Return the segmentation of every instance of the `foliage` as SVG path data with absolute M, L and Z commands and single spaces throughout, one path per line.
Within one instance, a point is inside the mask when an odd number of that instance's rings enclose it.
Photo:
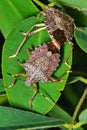
M 61 60 L 59 68 L 54 72 L 54 77 L 58 78 L 64 73 L 71 70 L 65 63 L 65 61 L 69 55 L 68 63 L 72 68 L 72 73 L 68 79 L 69 73 L 64 75 L 59 82 L 49 82 L 43 83 L 39 82 L 38 85 L 39 90 L 33 101 L 33 105 L 32 109 L 29 105 L 29 101 L 34 91 L 32 86 L 27 87 L 24 82 L 25 78 L 19 77 L 13 87 L 9 88 L 8 87 L 11 83 L 13 79 L 13 75 L 20 73 L 25 73 L 23 67 L 18 64 L 17 59 L 24 63 L 28 57 L 26 50 L 28 48 L 32 49 L 32 45 L 35 48 L 42 44 L 51 41 L 47 30 L 42 31 L 33 35 L 29 37 L 19 53 L 18 56 L 12 59 L 8 58 L 15 53 L 17 49 L 24 37 L 20 31 L 26 32 L 35 24 L 44 22 L 44 17 L 38 18 L 34 17 L 41 11 L 37 7 L 32 1 L 36 0 L 27 0 L 23 1 L 17 0 L 18 1 L 12 0 L 4 0 L 0 2 L 0 28 L 5 40 L 2 53 L 2 71 L 3 79 L 0 79 L 0 129 L 19 129 L 23 128 L 36 129 L 56 127 L 60 128 L 62 130 L 68 129 L 69 130 L 75 129 L 78 130 L 83 130 L 86 128 L 82 128 L 82 125 L 87 124 L 87 109 L 82 111 L 81 106 L 87 95 L 87 89 L 84 89 L 87 84 L 87 73 L 86 75 L 87 67 L 84 71 L 83 67 L 87 66 L 87 62 L 85 58 L 87 55 L 87 42 L 86 44 L 87 38 L 87 1 L 83 1 L 81 0 L 77 1 L 73 0 L 69 1 L 70 0 L 56 0 L 56 6 L 73 17 L 75 21 L 74 35 L 73 44 L 74 42 L 73 58 L 72 60 L 72 54 L 68 55 L 72 49 L 72 45 L 69 43 L 64 44 L 61 49 Z M 74 112 L 72 118 L 68 113 L 72 114 L 72 109 L 76 106 L 76 108 Z M 64 104 L 68 102 L 69 109 Z M 81 114 L 78 115 L 79 109 L 81 109 Z M 50 2 L 55 2 L 55 0 L 47 0 Z M 77 117 L 80 120 L 77 122 L 75 122 Z M 77 105 L 77 99 L 80 100 Z M 57 105 L 61 104 L 62 108 Z M 50 117 L 45 116 L 47 113 Z M 80 92 L 84 90 L 83 94 Z M 86 109 L 87 105 L 84 105 Z M 39 113 L 41 114 L 36 114 L 35 112 Z M 66 82 L 68 80 L 68 85 Z M 63 108 L 66 110 L 64 112 Z M 43 7 L 43 3 L 42 5 L 41 7 Z M 15 108 L 12 107 L 17 107 Z M 73 63 L 72 62 L 73 59 Z

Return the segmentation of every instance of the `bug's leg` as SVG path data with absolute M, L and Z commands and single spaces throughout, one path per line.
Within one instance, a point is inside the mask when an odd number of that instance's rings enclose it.
M 67 67 L 70 68 L 71 68 L 71 65 L 69 65 L 68 60 L 70 56 L 68 56 L 65 60 L 64 62 Z
M 24 65 L 18 58 L 17 60 L 18 64 L 23 67 Z
M 49 78 L 50 81 L 55 82 L 63 82 L 67 80 L 68 79 L 60 79 L 62 78 L 67 74 L 71 73 L 73 71 L 65 71 L 65 72 L 61 74 L 58 78 L 50 77 Z
M 20 32 L 26 37 L 24 37 L 17 50 L 16 53 L 10 56 L 9 57 L 9 58 L 13 58 L 17 56 L 22 47 L 26 41 L 28 37 L 34 34 L 46 29 L 45 24 L 44 23 L 40 23 L 35 25 L 33 25 L 26 33 L 24 32 Z M 43 28 L 40 28 L 34 31 L 31 31 L 35 28 L 33 27 L 41 27 Z M 42 26 L 43 26 L 44 27 L 42 27 Z
M 72 53 L 73 47 L 73 43 L 69 43 L 72 45 L 72 48 L 69 52 L 64 62 L 67 67 L 70 68 L 71 68 L 71 65 L 69 65 L 68 61 Z
M 33 84 L 34 90 L 34 92 L 32 96 L 29 100 L 29 105 L 31 109 L 32 107 L 32 103 L 38 91 L 36 83 Z
M 65 75 L 71 73 L 73 71 L 69 70 L 67 70 L 64 72 L 57 78 L 50 77 L 49 80 L 53 82 L 63 82 L 67 80 L 68 79 L 62 79 Z M 72 53 L 72 51 L 73 47 L 68 54 L 69 55 L 65 58 L 64 62 L 67 67 L 71 69 L 71 65 L 69 65 L 68 61 Z
M 22 35 L 26 36 L 30 36 L 36 33 L 46 29 L 45 23 L 40 23 L 33 25 L 28 31 L 28 32 L 19 31 L 22 33 Z M 40 28 L 33 31 L 33 29 L 36 27 L 40 27 Z
M 28 47 L 26 50 L 29 57 L 31 55 L 31 51 Z
M 67 80 L 65 80 L 60 79 L 60 77 L 57 78 L 51 77 L 50 76 L 49 81 L 56 82 L 63 82 Z
M 66 71 L 59 76 L 58 78 L 60 79 L 66 75 L 67 74 L 72 73 L 71 69 L 70 71 Z
M 73 47 L 73 45 L 74 44 L 70 43 L 72 46 L 72 47 L 64 61 L 64 64 L 70 69 L 71 69 L 71 66 L 68 62 L 69 59 L 72 53 Z M 67 70 L 61 74 L 58 78 L 57 80 L 62 81 L 60 82 L 65 81 L 60 79 L 65 76 L 67 74 L 72 73 L 72 71 L 70 70 Z M 65 80 L 66 80 L 66 79 L 65 78 Z
M 36 83 L 33 84 L 34 90 L 34 92 L 32 96 L 29 100 L 29 104 L 30 108 L 34 107 L 32 105 L 32 103 L 34 99 L 37 94 L 38 93 L 42 96 L 48 101 L 52 104 L 54 105 L 55 103 L 52 99 L 52 98 L 48 96 L 50 95 L 47 96 L 40 92 L 38 92 L 38 90 Z
M 24 73 L 19 74 L 15 74 L 15 75 L 9 73 L 7 73 L 13 77 L 12 83 L 6 88 L 10 88 L 14 86 L 13 85 L 16 83 L 17 77 L 21 76 L 26 77 L 28 75 L 26 74 L 22 74 Z

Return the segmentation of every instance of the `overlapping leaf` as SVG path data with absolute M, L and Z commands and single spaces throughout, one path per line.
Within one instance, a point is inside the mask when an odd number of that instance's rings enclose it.
M 13 0 L 0 0 L 0 29 L 5 37 L 6 38 L 12 29 L 22 20 L 30 16 L 37 14 L 39 11 L 34 5 L 31 0 L 26 0 L 22 1 L 18 0 L 17 1 Z
M 79 121 L 87 124 L 87 109 L 83 110 L 79 116 Z
M 87 1 L 85 0 L 83 3 L 83 0 L 76 0 L 78 1 L 74 0 L 69 1 L 71 0 L 57 0 L 58 2 L 59 3 L 63 5 L 66 5 L 70 7 L 75 8 L 79 10 L 86 10 L 87 12 Z
M 7 107 L 4 107 L 0 106 L 0 129 L 10 129 L 8 130 L 13 129 L 24 128 L 37 129 L 44 128 L 57 127 L 63 124 L 63 122 L 57 119 L 51 118 L 41 115 L 30 112 L 20 110 Z
M 81 49 L 87 53 L 87 28 L 82 28 L 84 29 L 77 29 L 75 30 L 75 34 L 74 35 L 77 43 L 80 47 Z

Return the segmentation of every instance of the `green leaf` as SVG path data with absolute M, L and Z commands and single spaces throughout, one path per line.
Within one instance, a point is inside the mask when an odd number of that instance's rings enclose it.
M 87 42 L 86 44 L 87 38 L 87 28 L 81 29 L 77 29 L 79 28 L 75 29 L 74 34 L 75 39 L 77 43 L 82 50 L 87 53 Z
M 79 116 L 79 121 L 85 123 L 87 123 L 87 109 L 86 109 L 84 110 L 83 110 Z
M 15 1 L 16 0 L 0 0 L 0 29 L 5 37 L 6 38 L 10 32 L 15 26 L 16 25 L 22 20 L 30 16 L 37 14 L 39 11 L 32 2 L 31 0 L 23 0 L 25 1 L 21 0 L 23 1 L 19 0 Z
M 37 129 L 44 128 L 57 127 L 63 124 L 63 122 L 57 119 L 51 118 L 41 115 L 34 113 L 21 110 L 11 108 L 7 107 L 4 107 L 0 106 L 0 129 L 13 129 L 24 128 Z
M 18 64 L 17 60 L 18 58 L 21 62 L 25 62 L 28 57 L 26 50 L 26 48 L 32 48 L 32 44 L 35 47 L 47 42 L 47 41 L 51 41 L 50 40 L 49 36 L 46 30 L 43 31 L 33 35 L 29 38 L 28 39 L 25 44 L 22 48 L 17 57 L 12 59 L 9 59 L 9 56 L 13 55 L 16 51 L 24 37 L 20 32 L 20 30 L 23 30 L 25 32 L 29 30 L 34 24 L 42 22 L 40 20 L 34 17 L 30 17 L 32 18 L 29 18 L 20 23 L 12 32 L 7 39 L 5 43 L 3 48 L 2 67 L 4 83 L 4 85 L 6 88 L 7 95 L 10 103 L 13 106 L 26 109 L 29 110 L 31 109 L 29 105 L 29 100 L 31 97 L 34 91 L 33 87 L 31 86 L 28 87 L 26 86 L 23 78 L 18 78 L 16 83 L 15 83 L 13 87 L 9 88 L 8 87 L 12 82 L 13 81 L 13 77 L 10 75 L 8 75 L 8 73 L 13 74 L 21 73 L 25 73 L 24 69 Z M 32 106 L 32 111 L 35 111 L 44 114 L 51 110 L 59 98 L 61 94 L 60 91 L 63 91 L 64 88 L 66 83 L 66 79 L 68 78 L 69 73 L 66 73 L 61 79 L 61 81 L 57 82 L 43 82 L 45 83 L 40 82 L 38 83 L 38 87 L 39 91 L 37 95 L 35 97 L 32 103 L 33 107 Z M 61 60 L 59 68 L 58 68 L 54 74 L 55 77 L 59 77 L 66 72 L 70 70 L 70 68 L 65 64 L 65 60 L 69 57 L 68 62 L 68 64 L 72 65 L 72 53 L 71 56 L 69 55 L 71 51 L 72 47 L 73 46 L 69 43 L 66 43 L 61 49 L 62 54 L 61 55 Z
M 51 117 L 63 120 L 65 122 L 69 123 L 71 119 L 70 115 L 60 107 L 57 105 L 56 105 L 51 109 L 53 110 L 49 111 L 48 115 L 52 116 Z
M 83 0 L 76 0 L 78 1 L 74 0 L 57 0 L 59 4 L 60 4 L 74 8 L 78 9 L 79 10 L 86 10 L 87 12 L 87 1 L 85 0 L 83 3 Z

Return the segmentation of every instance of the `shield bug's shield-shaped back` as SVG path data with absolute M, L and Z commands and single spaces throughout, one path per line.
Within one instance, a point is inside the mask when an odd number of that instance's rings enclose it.
M 48 28 L 47 29 L 51 38 L 51 41 L 47 43 L 43 43 L 43 41 L 41 41 L 41 38 L 45 38 L 45 35 L 43 31 L 42 36 L 38 34 L 39 35 L 33 35 L 34 34 L 40 31 L 41 31 L 41 29 L 32 31 L 33 27 L 35 27 L 35 23 L 41 22 L 36 18 L 34 17 L 29 18 L 22 23 L 18 25 L 16 29 L 14 29 L 12 33 L 8 38 L 4 47 L 4 53 L 5 51 L 10 49 L 9 45 L 10 47 L 12 42 L 16 47 L 19 45 L 20 41 L 22 41 L 21 44 L 18 49 L 16 54 L 17 55 L 11 56 L 15 51 L 15 47 L 13 45 L 13 49 L 12 49 L 5 55 L 3 55 L 3 62 L 4 66 L 3 73 L 4 77 L 8 77 L 3 79 L 5 80 L 5 86 L 8 86 L 7 87 L 6 91 L 9 96 L 9 100 L 12 106 L 17 106 L 16 103 L 20 107 L 28 109 L 31 109 L 31 104 L 32 106 L 32 110 L 33 110 L 40 113 L 46 113 L 54 106 L 60 95 L 60 91 L 64 89 L 64 86 L 69 73 L 67 73 L 70 69 L 69 65 L 70 66 L 72 62 L 71 59 L 71 52 L 69 56 L 69 51 L 71 50 L 72 46 L 71 44 L 66 44 L 64 48 L 64 53 L 60 67 L 57 69 L 59 65 L 60 57 L 60 49 L 61 45 L 65 42 L 69 42 L 72 40 L 73 34 L 73 19 L 68 15 L 54 8 L 52 8 L 46 7 L 45 14 L 45 23 L 39 24 L 40 26 L 45 25 L 44 29 Z M 34 47 L 34 49 L 29 57 L 26 54 L 26 48 L 32 48 L 32 46 L 37 46 L 36 50 Z M 20 35 L 19 31 L 23 29 L 24 31 L 28 30 L 27 33 L 22 33 L 26 36 L 20 38 L 21 33 Z M 8 71 L 4 68 L 8 68 L 8 64 L 9 65 L 14 67 L 9 68 L 9 73 L 13 75 L 8 75 Z M 16 59 L 18 59 L 23 62 L 22 64 L 20 61 L 19 65 Z M 20 78 L 22 76 L 26 76 L 25 80 Z M 65 61 L 68 62 L 69 66 L 65 64 Z M 5 60 L 9 57 L 13 59 Z M 17 42 L 16 43 L 15 39 L 18 38 Z M 33 36 L 29 39 L 28 37 L 31 36 L 31 35 Z M 25 42 L 25 46 L 22 47 L 22 46 Z M 44 41 L 48 39 L 49 36 L 46 37 L 48 38 L 44 40 Z M 9 82 L 11 82 L 13 83 L 9 85 Z M 40 46 L 38 48 L 38 45 L 42 45 Z M 38 39 L 40 38 L 40 42 Z M 64 75 L 63 77 L 60 75 Z M 7 78 L 9 81 L 8 83 Z M 25 87 L 28 86 L 29 88 Z M 66 73 L 66 75 L 63 74 Z M 14 58 L 13 57 L 17 56 Z M 38 90 L 37 88 L 38 85 Z
M 68 14 L 64 13 L 61 11 L 57 9 L 51 7 L 50 9 L 50 7 L 46 7 L 46 10 L 45 23 L 50 35 L 58 42 L 61 44 L 62 44 L 67 41 L 71 41 L 73 37 L 74 26 L 74 22 L 73 18 L 71 18 Z

